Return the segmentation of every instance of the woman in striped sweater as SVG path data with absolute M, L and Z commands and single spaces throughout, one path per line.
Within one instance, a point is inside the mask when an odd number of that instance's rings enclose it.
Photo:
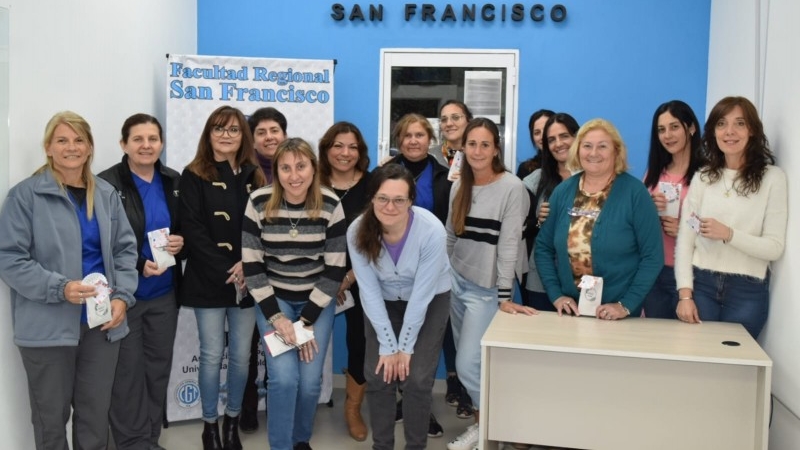
M 335 298 L 345 273 L 346 249 L 346 225 L 340 201 L 333 192 L 320 186 L 317 159 L 308 143 L 297 137 L 281 142 L 274 156 L 273 184 L 253 192 L 248 202 L 243 223 L 242 244 L 243 267 L 248 288 L 258 305 L 257 323 L 261 335 L 276 331 L 288 345 L 297 345 L 293 323 L 299 321 L 314 334 L 314 339 L 288 352 L 275 356 L 267 354 L 269 372 L 267 408 L 268 412 L 268 437 L 270 448 L 277 450 L 308 450 L 319 395 L 324 358 L 333 325 Z
M 456 347 L 456 368 L 460 380 L 473 400 L 475 423 L 447 445 L 449 450 L 471 450 L 477 446 L 480 397 L 480 340 L 498 309 L 511 314 L 536 314 L 536 309 L 511 302 L 511 293 L 514 279 L 527 271 L 526 244 L 521 238 L 530 203 L 528 194 L 522 181 L 505 170 L 501 155 L 499 129 L 490 119 L 476 118 L 469 123 L 464 134 L 464 149 L 465 157 L 460 179 L 454 183 L 450 196 L 452 203 L 446 224 L 448 253 L 451 264 L 451 321 Z

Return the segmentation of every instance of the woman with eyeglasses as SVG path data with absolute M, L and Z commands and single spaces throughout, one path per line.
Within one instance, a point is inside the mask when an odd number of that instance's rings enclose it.
M 354 124 L 347 122 L 337 122 L 326 131 L 319 143 L 319 164 L 321 185 L 331 188 L 340 199 L 348 227 L 362 212 L 367 202 L 367 187 L 370 178 L 368 148 L 359 129 Z M 364 338 L 364 316 L 358 288 L 350 259 L 348 257 L 345 276 L 337 294 L 337 302 L 344 302 L 347 290 L 353 297 L 355 304 L 344 312 L 347 326 L 346 339 L 348 362 L 345 373 L 346 381 L 346 397 L 344 406 L 345 420 L 351 437 L 357 441 L 364 441 L 367 437 L 368 431 L 361 414 L 361 407 L 367 386 L 364 370 L 365 343 Z
M 369 206 L 348 229 L 348 249 L 360 291 L 361 301 L 368 320 L 366 324 L 366 352 L 365 371 L 374 449 L 394 450 L 396 389 L 403 390 L 405 448 L 416 449 L 426 448 L 434 379 L 449 312 L 449 266 L 446 253 L 446 234 L 443 226 L 431 212 L 412 204 L 415 197 L 415 185 L 411 173 L 400 165 L 390 164 L 377 169 L 372 176 L 368 190 Z
M 236 108 L 221 106 L 211 113 L 202 132 L 195 157 L 184 169 L 180 182 L 180 219 L 187 257 L 183 281 L 179 294 L 181 305 L 193 307 L 197 323 L 200 345 L 199 381 L 204 427 L 202 438 L 204 450 L 232 449 L 242 449 L 238 433 L 238 423 L 247 376 L 251 341 L 256 315 L 252 299 L 246 292 L 246 284 L 242 269 L 242 219 L 249 193 L 266 183 L 255 159 L 253 137 L 243 114 Z M 226 342 L 226 321 L 228 353 L 227 380 L 227 397 L 221 440 L 217 422 L 220 393 L 220 367 Z
M 463 151 L 463 135 L 468 123 L 472 120 L 473 116 L 466 104 L 460 101 L 451 99 L 444 102 L 440 110 L 440 128 L 443 139 L 440 151 L 434 153 L 438 160 L 441 155 L 444 159 L 438 161 L 449 167 L 458 151 Z M 472 417 L 473 403 L 469 395 L 458 378 L 456 367 L 456 350 L 452 330 L 448 320 L 448 325 L 444 338 L 443 351 L 446 374 L 446 387 L 445 400 L 448 405 L 455 407 L 457 417 L 464 419 Z
M 452 182 L 448 180 L 448 168 L 438 162 L 434 156 L 428 153 L 428 148 L 434 139 L 434 130 L 426 118 L 419 114 L 410 113 L 404 116 L 398 121 L 393 131 L 393 135 L 401 153 L 390 160 L 387 164 L 392 163 L 400 164 L 411 172 L 414 180 L 416 193 L 413 204 L 432 212 L 443 225 L 447 217 L 449 206 L 448 199 Z M 443 429 L 432 413 L 429 418 L 429 437 L 439 437 L 443 435 Z M 404 418 L 402 400 L 397 403 L 396 418 L 399 423 Z
M 274 157 L 273 184 L 253 192 L 248 200 L 242 233 L 244 271 L 250 292 L 258 305 L 257 323 L 262 336 L 273 332 L 294 349 L 276 356 L 267 351 L 267 365 L 269 369 L 267 408 L 269 412 L 267 420 L 269 447 L 275 450 L 309 450 L 321 384 L 324 357 L 332 332 L 336 298 L 345 275 L 346 255 L 346 227 L 345 216 L 339 198 L 329 189 L 320 186 L 317 158 L 309 144 L 300 138 L 290 138 L 279 144 Z M 294 327 L 296 322 L 313 333 L 313 339 L 299 344 Z
M 481 339 L 498 309 L 506 313 L 531 315 L 537 313 L 535 309 L 514 303 L 511 299 L 513 281 L 527 271 L 527 261 L 524 241 L 520 239 L 529 208 L 529 195 L 523 183 L 514 175 L 506 171 L 502 159 L 498 126 L 488 119 L 478 118 L 468 123 L 463 139 L 465 158 L 460 179 L 455 182 L 450 196 L 452 204 L 446 225 L 447 233 L 447 250 L 452 268 L 450 272 L 451 286 L 451 319 L 456 348 L 456 365 L 460 379 L 473 401 L 475 423 L 467 428 L 465 432 L 447 444 L 448 450 L 472 450 L 478 444 L 478 426 L 480 403 Z
M 439 126 L 441 135 L 443 139 L 442 143 L 434 155 L 438 162 L 444 166 L 450 166 L 456 153 L 462 149 L 462 137 L 467 124 L 473 117 L 472 113 L 464 102 L 457 100 L 451 99 L 445 101 L 440 108 L 439 114 L 440 118 Z

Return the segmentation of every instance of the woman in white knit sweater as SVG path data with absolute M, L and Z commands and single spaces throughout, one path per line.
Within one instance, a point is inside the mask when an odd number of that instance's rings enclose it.
M 787 219 L 787 185 L 785 173 L 776 166 L 755 107 L 744 97 L 726 97 L 714 106 L 706 123 L 703 137 L 710 164 L 694 176 L 691 189 L 685 201 L 676 247 L 675 272 L 679 298 L 676 312 L 679 320 L 697 324 L 703 320 L 741 323 L 754 338 L 758 336 L 768 316 L 770 263 L 779 258 L 784 250 Z

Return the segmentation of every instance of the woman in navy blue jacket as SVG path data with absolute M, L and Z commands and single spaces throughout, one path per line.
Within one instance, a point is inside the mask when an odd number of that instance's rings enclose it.
M 164 250 L 175 258 L 183 248 L 183 238 L 179 233 L 178 212 L 179 174 L 159 161 L 163 146 L 163 129 L 155 117 L 145 114 L 136 114 L 126 119 L 122 127 L 120 145 L 124 153 L 122 161 L 98 175 L 113 185 L 120 194 L 127 217 L 137 239 L 139 283 L 135 295 L 138 305 L 128 313 L 129 334 L 121 343 L 109 415 L 112 432 L 117 449 L 157 448 L 163 420 L 163 414 L 172 360 L 173 346 L 177 325 L 178 311 L 175 291 L 178 285 L 181 273 L 180 260 L 176 266 L 158 265 L 152 251 L 148 238 L 148 232 L 165 228 L 169 230 L 168 240 Z

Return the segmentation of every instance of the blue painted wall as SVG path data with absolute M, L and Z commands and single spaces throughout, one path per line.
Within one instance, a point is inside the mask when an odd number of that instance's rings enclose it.
M 658 103 L 677 98 L 688 102 L 702 120 L 705 116 L 710 10 L 710 0 L 559 0 L 567 9 L 567 19 L 557 24 L 548 17 L 543 22 L 500 20 L 502 4 L 510 10 L 514 2 L 489 1 L 476 3 L 479 9 L 488 2 L 496 6 L 494 22 L 443 22 L 438 19 L 449 2 L 459 12 L 463 3 L 428 0 L 438 10 L 436 22 L 420 20 L 422 4 L 417 2 L 417 14 L 408 22 L 404 21 L 404 2 L 384 1 L 383 22 L 333 21 L 330 1 L 218 0 L 198 0 L 198 50 L 199 54 L 337 60 L 335 80 L 335 120 L 350 120 L 361 128 L 375 158 L 378 126 L 380 48 L 477 48 L 520 49 L 519 114 L 517 149 L 519 160 L 531 157 L 533 150 L 526 131 L 528 116 L 539 107 L 571 113 L 580 123 L 597 116 L 607 118 L 616 124 L 628 146 L 633 175 L 644 175 L 652 114 Z M 337 319 L 334 370 L 346 366 L 343 319 Z M 536 1 L 521 2 L 527 14 Z M 342 2 L 349 14 L 356 2 Z M 368 19 L 369 3 L 359 3 Z M 541 2 L 547 12 L 556 2 Z

